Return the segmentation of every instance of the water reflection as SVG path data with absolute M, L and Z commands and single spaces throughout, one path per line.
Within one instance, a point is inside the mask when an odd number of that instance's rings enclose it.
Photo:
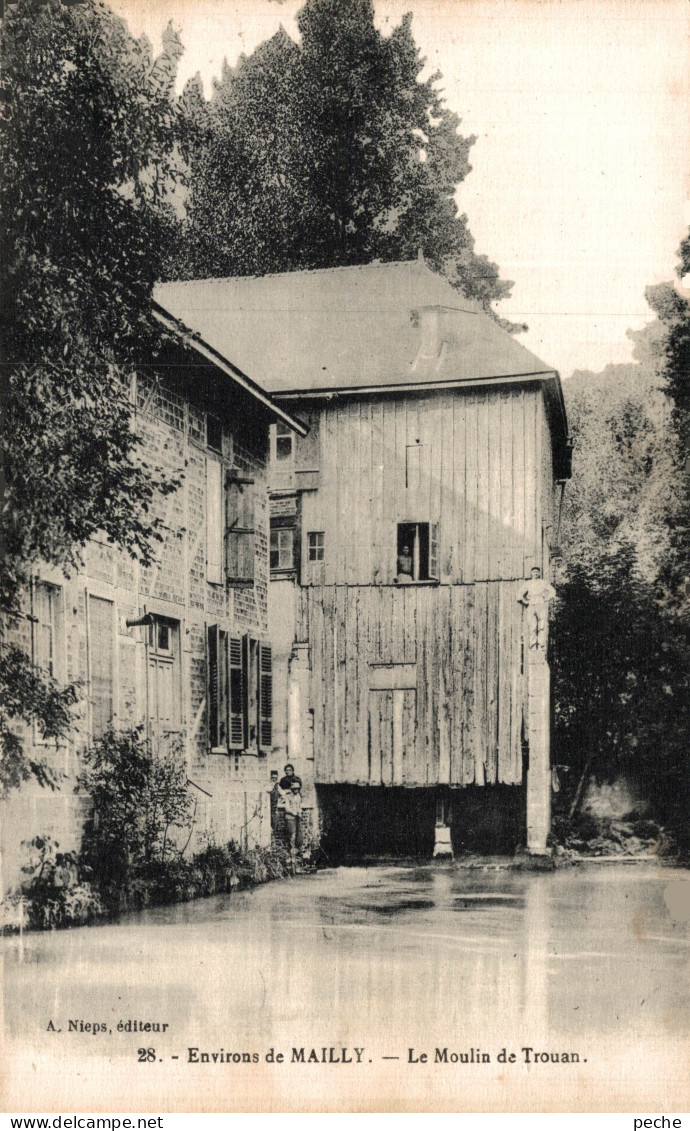
M 116 1029 L 119 1021 L 167 1023 L 170 1045 L 269 1046 L 352 1044 L 418 1046 L 454 1043 L 459 1048 L 566 1042 L 566 1047 L 588 1047 L 612 1041 L 664 1045 L 685 1039 L 690 998 L 688 983 L 688 926 L 671 920 L 663 895 L 666 883 L 682 874 L 658 868 L 587 868 L 548 874 L 458 869 L 452 865 L 335 869 L 244 893 L 139 914 L 116 925 L 3 940 L 5 1033 L 11 1040 L 54 1049 L 48 1021 L 64 1029 L 65 1048 L 118 1057 L 131 1054 L 132 1034 Z M 66 1033 L 70 1019 L 105 1025 L 112 1032 Z

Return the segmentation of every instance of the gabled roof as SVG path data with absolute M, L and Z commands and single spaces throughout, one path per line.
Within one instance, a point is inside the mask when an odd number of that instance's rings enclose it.
M 404 262 L 304 271 L 258 277 L 229 278 L 159 284 L 153 294 L 162 307 L 198 332 L 214 348 L 274 395 L 458 381 L 554 373 L 552 369 L 499 327 L 497 323 L 421 261 Z M 444 346 L 433 361 L 419 360 L 420 330 L 413 313 L 432 307 L 442 312 L 441 329 Z
M 157 284 L 153 297 L 162 308 L 204 340 L 204 345 L 277 398 L 302 399 L 315 396 L 369 394 L 437 387 L 537 381 L 543 383 L 553 435 L 557 478 L 570 476 L 566 417 L 559 375 L 489 317 L 476 302 L 468 299 L 427 266 L 422 258 L 413 261 L 294 272 L 256 277 L 240 277 Z M 434 348 L 428 349 L 431 323 Z

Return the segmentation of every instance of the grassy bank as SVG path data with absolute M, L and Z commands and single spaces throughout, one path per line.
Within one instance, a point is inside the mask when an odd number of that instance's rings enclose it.
M 75 853 L 60 853 L 58 844 L 48 838 L 35 838 L 27 843 L 28 861 L 23 870 L 26 879 L 0 905 L 0 931 L 4 934 L 33 929 L 42 930 L 80 926 L 116 918 L 124 912 L 162 905 L 178 903 L 250 887 L 290 875 L 294 871 L 289 854 L 283 846 L 244 849 L 232 841 L 222 846 L 212 845 L 188 858 L 177 856 L 132 870 L 124 882 L 117 884 L 106 878 L 107 868 L 98 877 Z

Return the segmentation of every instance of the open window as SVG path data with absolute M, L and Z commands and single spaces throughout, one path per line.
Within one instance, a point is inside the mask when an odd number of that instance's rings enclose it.
M 425 581 L 437 581 L 439 577 L 438 566 L 439 529 L 437 523 L 399 523 L 397 527 L 396 572 L 396 581 L 399 585 Z

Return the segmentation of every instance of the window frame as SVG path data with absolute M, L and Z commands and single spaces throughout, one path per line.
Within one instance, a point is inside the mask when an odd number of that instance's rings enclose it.
M 269 534 L 269 569 L 271 574 L 282 573 L 292 573 L 295 569 L 295 526 L 279 526 L 271 524 Z M 284 547 L 280 544 L 283 536 L 289 536 L 288 546 Z M 273 565 L 272 556 L 276 552 L 278 556 L 277 564 Z M 281 556 L 286 553 L 289 561 L 281 561 Z M 277 540 L 277 544 L 274 549 L 274 536 Z
M 153 668 L 171 668 L 172 702 L 173 709 L 168 734 L 179 733 L 182 738 L 184 729 L 182 702 L 182 624 L 180 620 L 153 612 L 145 639 L 146 653 L 146 729 L 151 742 L 163 736 L 154 732 L 154 722 L 152 712 L 152 695 L 151 682 Z M 159 627 L 165 627 L 168 632 L 168 647 L 161 647 L 159 640 Z
M 440 583 L 440 526 L 438 522 L 413 520 L 396 523 L 395 582 L 399 584 L 430 585 Z M 414 528 L 412 554 L 412 574 L 402 573 L 399 569 L 401 539 L 403 527 Z M 400 577 L 409 578 L 403 583 L 399 582 Z
M 307 531 L 307 559 L 309 563 L 325 562 L 325 531 Z M 311 540 L 321 538 L 320 543 Z

